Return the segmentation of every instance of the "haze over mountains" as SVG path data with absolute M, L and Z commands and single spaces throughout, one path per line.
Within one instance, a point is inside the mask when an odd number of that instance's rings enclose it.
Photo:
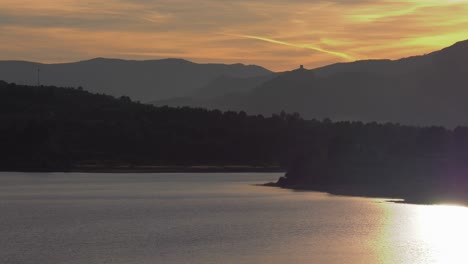
M 53 64 L 43 64 L 31 62 L 15 61 L 0 61 L 0 80 L 21 84 L 32 85 L 37 85 L 37 70 L 40 69 L 40 83 L 45 85 L 68 86 L 76 87 L 81 86 L 86 90 L 93 92 L 103 93 L 115 96 L 129 96 L 133 99 L 146 102 L 174 97 L 191 95 L 196 90 L 223 76 L 230 78 L 246 78 L 270 75 L 270 71 L 259 66 L 238 64 L 229 65 L 221 64 L 198 64 L 180 59 L 173 59 L 138 61 L 99 58 L 75 63 Z
M 201 103 L 190 105 L 228 110 L 242 110 L 252 113 L 270 114 L 283 110 L 287 112 L 299 112 L 304 118 L 329 118 L 336 120 L 386 121 L 417 125 L 443 125 L 447 126 L 468 125 L 468 41 L 462 41 L 442 50 L 425 55 L 406 58 L 398 60 L 370 60 L 336 64 L 312 70 L 299 69 L 281 74 L 245 94 L 223 95 Z M 175 106 L 181 105 L 179 101 L 165 101 L 168 105 Z
M 246 78 L 232 77 L 223 75 L 215 79 L 206 85 L 194 91 L 190 94 L 186 96 L 174 98 L 170 98 L 165 100 L 159 100 L 151 102 L 152 104 L 161 106 L 165 105 L 176 106 L 193 106 L 208 107 L 212 101 L 220 97 L 244 95 L 266 82 L 274 78 L 280 74 L 277 73 L 269 73 L 271 74 Z

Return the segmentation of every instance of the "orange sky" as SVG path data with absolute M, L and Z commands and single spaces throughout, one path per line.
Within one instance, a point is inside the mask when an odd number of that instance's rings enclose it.
M 297 68 L 299 64 L 312 68 L 336 62 L 375 58 L 397 58 L 430 52 L 468 38 L 468 0 L 331 0 L 327 1 L 307 0 L 98 0 L 0 0 L 0 60 L 25 60 L 45 62 L 66 62 L 101 57 L 135 59 L 182 58 L 198 62 L 211 62 L 257 64 L 277 71 Z

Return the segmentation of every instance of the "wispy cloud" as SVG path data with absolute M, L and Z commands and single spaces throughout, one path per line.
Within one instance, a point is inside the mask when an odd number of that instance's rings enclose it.
M 299 62 L 310 68 L 340 61 L 373 58 L 396 58 L 429 52 L 468 38 L 468 1 L 456 0 L 242 0 L 235 1 L 219 0 L 87 0 L 0 0 L 0 59 L 20 59 L 47 62 L 69 61 L 101 56 L 146 59 L 165 57 L 180 57 L 201 62 L 215 62 L 259 64 L 275 70 L 284 70 L 295 68 Z
M 308 44 L 295 44 L 282 41 L 280 41 L 268 38 L 256 36 L 243 35 L 239 35 L 239 37 L 263 41 L 275 44 L 298 48 L 307 49 L 324 53 L 332 55 L 349 60 L 356 60 L 353 57 L 344 53 L 333 51 L 328 50 L 315 46 Z

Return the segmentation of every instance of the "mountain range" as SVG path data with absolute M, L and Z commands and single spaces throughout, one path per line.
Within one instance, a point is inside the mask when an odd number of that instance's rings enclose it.
M 315 118 L 317 119 L 330 118 L 334 120 L 351 120 L 389 122 L 416 125 L 441 125 L 451 127 L 459 125 L 468 125 L 468 41 L 462 41 L 444 49 L 428 54 L 395 60 L 368 60 L 335 64 L 311 70 L 299 69 L 278 74 L 248 92 L 222 95 L 203 101 L 192 100 L 191 104 L 174 100 L 164 100 L 164 104 L 175 106 L 185 105 L 226 110 L 243 110 L 249 113 L 269 115 L 283 110 L 287 112 L 297 112 L 307 119 Z
M 201 107 L 211 109 L 246 111 L 247 113 L 269 115 L 282 111 L 297 112 L 307 119 L 316 119 L 351 120 L 389 122 L 416 125 L 439 125 L 451 127 L 468 124 L 468 40 L 428 54 L 395 60 L 365 60 L 346 63 L 339 63 L 309 70 L 302 68 L 286 72 L 275 73 L 259 66 L 238 64 L 229 65 L 221 64 L 198 64 L 180 59 L 172 59 L 145 61 L 131 61 L 99 58 L 75 63 L 57 64 L 44 64 L 15 61 L 0 61 L 0 80 L 22 84 L 34 84 L 37 80 L 37 70 L 40 69 L 41 84 L 64 86 L 81 86 L 86 90 L 118 96 L 126 95 L 136 100 L 157 105 Z
M 245 78 L 265 76 L 273 73 L 265 68 L 253 65 L 234 64 L 230 65 L 222 64 L 199 64 L 180 59 L 171 59 L 140 61 L 114 59 L 97 58 L 85 61 L 59 64 L 47 64 L 19 61 L 0 61 L 0 80 L 27 85 L 36 85 L 38 81 L 43 85 L 50 85 L 70 87 L 82 87 L 88 91 L 107 94 L 115 96 L 128 96 L 135 100 L 146 102 L 190 95 L 217 79 L 222 77 L 231 78 Z

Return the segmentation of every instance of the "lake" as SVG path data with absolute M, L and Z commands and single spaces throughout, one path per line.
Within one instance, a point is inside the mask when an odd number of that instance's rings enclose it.
M 254 185 L 276 180 L 282 173 L 180 173 L 130 174 L 30 173 L 0 173 L 0 264 L 57 263 L 78 264 L 205 263 L 330 263 L 334 264 L 391 263 L 407 264 L 432 263 L 468 263 L 468 208 L 452 205 L 425 206 L 386 202 L 385 199 L 376 199 L 334 196 L 315 192 L 301 192 Z

